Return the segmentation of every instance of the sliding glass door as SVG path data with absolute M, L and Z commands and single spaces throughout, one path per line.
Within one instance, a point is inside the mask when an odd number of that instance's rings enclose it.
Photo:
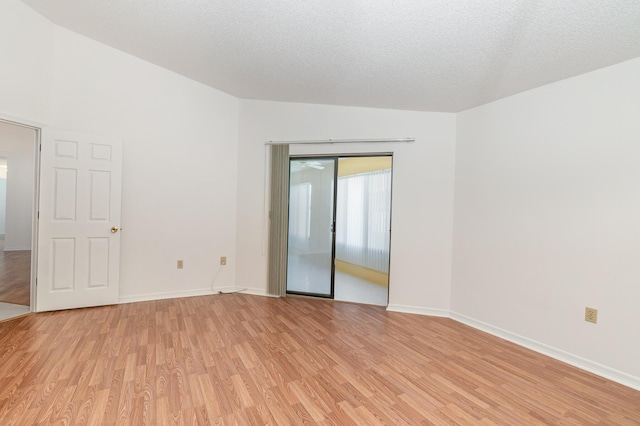
M 288 248 L 287 293 L 310 295 L 333 298 L 334 292 L 334 267 L 335 227 L 335 187 L 337 158 L 296 158 L 290 160 L 289 225 Z
M 287 293 L 319 296 L 338 300 L 386 306 L 388 301 L 391 211 L 392 155 L 366 156 L 290 158 L 289 213 L 288 238 Z

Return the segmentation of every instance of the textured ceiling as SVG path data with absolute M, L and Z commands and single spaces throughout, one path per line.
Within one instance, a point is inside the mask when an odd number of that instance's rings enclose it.
M 535 87 L 640 56 L 640 0 L 395 0 L 315 0 L 22 0 L 54 23 L 241 98 L 419 110 L 456 112 Z

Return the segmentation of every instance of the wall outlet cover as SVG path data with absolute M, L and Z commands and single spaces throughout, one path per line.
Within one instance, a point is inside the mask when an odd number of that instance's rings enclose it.
M 590 322 L 596 324 L 597 322 L 597 315 L 598 311 L 594 308 L 586 307 L 585 310 L 585 321 Z

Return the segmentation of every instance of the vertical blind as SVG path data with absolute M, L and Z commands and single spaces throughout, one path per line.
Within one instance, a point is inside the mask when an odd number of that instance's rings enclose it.
M 372 172 L 338 178 L 338 193 L 336 209 L 336 259 L 351 263 L 388 274 L 389 262 L 391 186 L 391 169 Z
M 270 203 L 269 252 L 269 263 L 268 294 L 278 296 L 286 296 L 287 260 L 288 213 L 289 171 L 289 144 L 273 144 L 271 148 L 271 170 Z

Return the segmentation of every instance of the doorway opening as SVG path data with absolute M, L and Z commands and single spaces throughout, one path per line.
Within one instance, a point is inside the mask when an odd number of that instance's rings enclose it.
M 35 235 L 36 223 L 35 219 L 37 178 L 37 149 L 39 134 L 38 129 L 6 121 L 0 119 L 0 321 L 22 315 L 32 311 L 34 296 L 32 283 L 34 274 L 36 240 Z
M 329 298 L 337 300 L 385 306 L 388 304 L 390 239 L 392 159 L 391 154 L 320 157 L 290 157 L 289 216 L 287 271 L 287 293 Z

